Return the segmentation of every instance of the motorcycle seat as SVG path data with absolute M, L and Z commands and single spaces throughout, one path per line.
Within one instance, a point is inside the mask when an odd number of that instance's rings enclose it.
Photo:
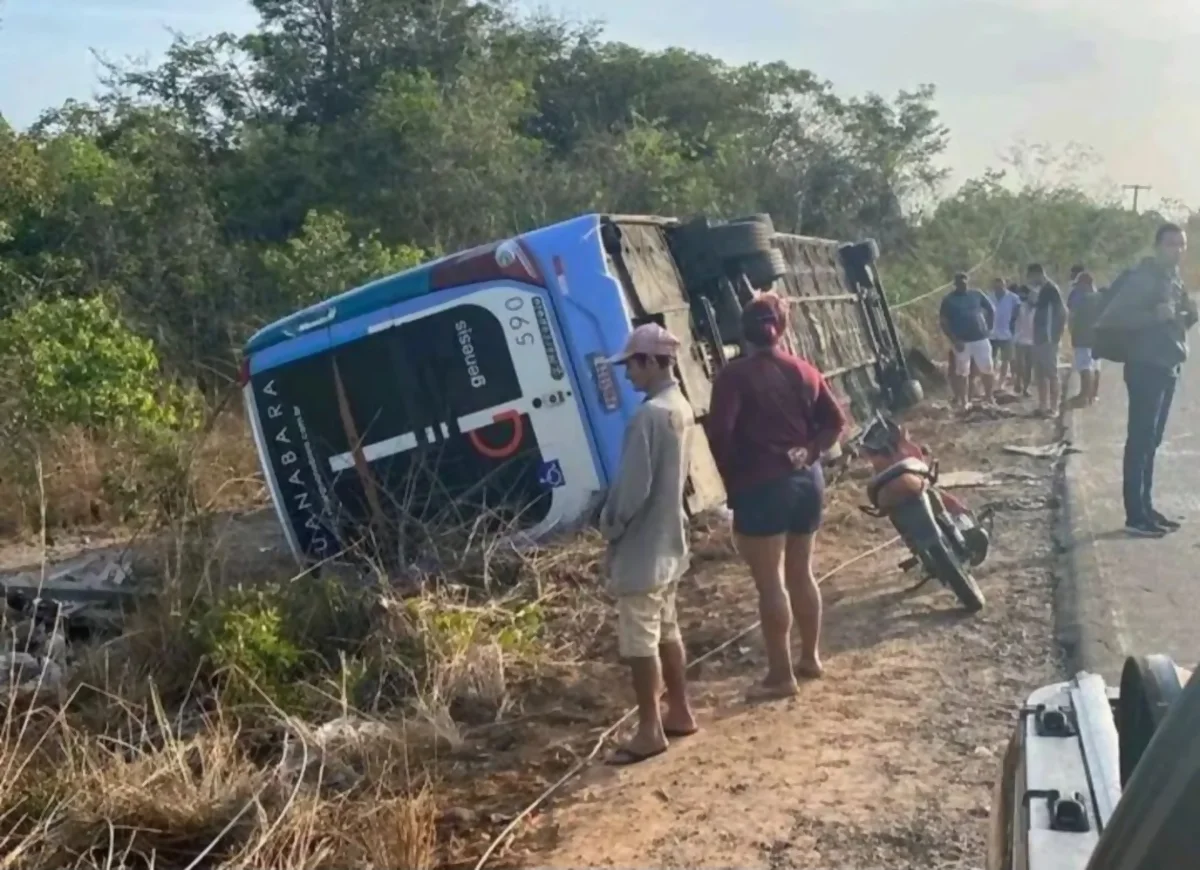
M 880 490 L 886 485 L 907 474 L 916 474 L 927 477 L 930 473 L 930 468 L 924 461 L 911 457 L 907 457 L 882 470 L 872 477 L 867 486 L 867 495 L 871 505 L 877 507 L 877 498 Z

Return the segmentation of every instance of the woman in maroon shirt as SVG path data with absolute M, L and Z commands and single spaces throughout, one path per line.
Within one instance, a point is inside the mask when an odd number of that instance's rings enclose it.
M 725 366 L 715 379 L 707 428 L 710 445 L 727 492 L 738 549 L 749 567 L 757 588 L 762 629 L 769 670 L 756 695 L 776 698 L 796 693 L 798 676 L 815 678 L 823 674 L 818 650 L 822 616 L 821 596 L 812 569 L 814 539 L 821 520 L 824 484 L 819 455 L 836 443 L 847 421 L 821 373 L 809 363 L 777 347 L 787 325 L 787 306 L 776 294 L 763 293 L 744 308 L 741 326 L 751 352 Z M 790 640 L 793 617 L 800 627 L 802 658 L 793 669 Z

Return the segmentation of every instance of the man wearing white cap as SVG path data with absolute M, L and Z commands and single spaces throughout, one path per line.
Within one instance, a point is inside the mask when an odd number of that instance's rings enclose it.
M 689 566 L 688 528 L 683 508 L 683 493 L 695 424 L 694 413 L 673 374 L 680 341 L 660 325 L 648 323 L 634 329 L 623 352 L 609 360 L 624 367 L 632 387 L 647 397 L 628 424 L 623 443 L 620 466 L 599 518 L 599 529 L 608 543 L 607 588 L 617 601 L 619 653 L 631 666 L 640 722 L 635 736 L 610 759 L 610 764 L 630 765 L 665 752 L 669 738 L 687 736 L 698 730 L 686 694 L 685 653 L 676 615 L 676 591 L 679 580 Z M 658 705 L 665 683 L 667 705 L 664 714 Z

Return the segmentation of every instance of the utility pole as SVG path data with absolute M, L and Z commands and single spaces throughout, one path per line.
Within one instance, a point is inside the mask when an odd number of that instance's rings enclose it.
M 1132 209 L 1136 214 L 1138 210 L 1138 202 L 1139 192 L 1144 190 L 1148 191 L 1152 189 L 1149 185 L 1134 184 L 1130 185 L 1123 185 L 1123 190 L 1133 190 L 1133 198 Z

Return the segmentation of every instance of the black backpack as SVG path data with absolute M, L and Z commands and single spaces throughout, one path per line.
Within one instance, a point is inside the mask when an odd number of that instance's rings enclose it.
M 1128 354 L 1128 347 L 1131 336 L 1130 332 L 1118 325 L 1110 325 L 1105 328 L 1101 325 L 1105 311 L 1125 285 L 1132 269 L 1126 269 L 1107 287 L 1100 290 L 1100 300 L 1096 314 L 1096 325 L 1094 329 L 1092 352 L 1096 358 L 1118 363 L 1126 363 Z

